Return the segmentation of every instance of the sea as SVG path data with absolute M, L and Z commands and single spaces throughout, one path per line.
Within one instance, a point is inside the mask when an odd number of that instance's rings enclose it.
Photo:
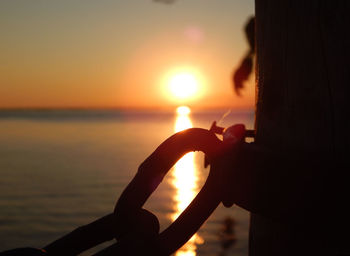
M 41 248 L 78 227 L 89 223 L 112 212 L 119 197 L 136 172 L 140 164 L 166 139 L 173 134 L 187 128 L 194 127 L 209 129 L 213 121 L 217 121 L 219 126 L 226 127 L 238 123 L 242 123 L 252 130 L 254 122 L 254 111 L 220 110 L 192 111 L 186 108 L 181 111 L 175 109 L 171 111 L 129 110 L 27 110 L 0 110 L 0 251 L 21 247 L 32 247 Z M 204 156 L 202 152 L 188 153 L 172 168 L 159 186 L 143 207 L 156 215 L 160 223 L 161 231 L 167 228 L 186 207 L 201 188 L 207 178 L 210 168 L 204 168 Z M 228 255 L 247 256 L 248 250 L 249 212 L 236 206 L 229 208 L 220 205 L 192 238 L 173 255 L 198 255 L 202 256 L 217 255 Z M 109 241 L 80 255 L 91 255 L 116 241 Z

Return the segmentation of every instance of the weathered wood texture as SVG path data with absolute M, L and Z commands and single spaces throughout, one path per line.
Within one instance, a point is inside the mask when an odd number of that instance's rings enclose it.
M 343 203 L 345 208 L 350 201 L 346 187 L 350 186 L 347 174 L 350 170 L 347 158 L 349 158 L 349 102 L 348 102 L 350 82 L 350 42 L 349 38 L 350 28 L 350 1 L 331 0 L 327 1 L 313 0 L 302 1 L 288 0 L 256 0 L 256 18 L 257 86 L 256 143 L 284 152 L 302 151 L 307 152 L 328 152 L 339 165 L 335 164 L 333 170 L 327 170 L 335 183 L 339 182 L 339 192 L 331 191 L 332 197 L 324 201 L 324 209 L 332 215 L 325 215 L 324 223 L 320 223 L 320 229 L 310 233 L 305 231 L 303 226 L 288 227 L 289 220 L 285 219 L 285 224 L 276 223 L 257 215 L 251 215 L 250 256 L 301 255 L 339 255 L 350 248 L 350 235 L 344 236 L 343 232 L 350 234 L 350 230 L 337 231 L 349 217 L 341 209 Z M 336 226 L 330 231 L 322 226 Z M 331 210 L 336 203 L 338 208 Z M 284 167 L 278 167 L 282 173 Z M 292 153 L 289 161 L 293 161 Z

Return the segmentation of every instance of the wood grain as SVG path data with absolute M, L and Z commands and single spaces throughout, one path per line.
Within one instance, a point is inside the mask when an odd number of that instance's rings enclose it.
M 293 154 L 297 152 L 302 154 L 322 152 L 321 156 L 328 155 L 334 162 L 334 168 L 324 170 L 331 183 L 325 187 L 325 193 L 330 193 L 324 204 L 325 213 L 315 212 L 315 216 L 324 218 L 324 222 L 313 232 L 306 232 L 303 226 L 288 226 L 288 218 L 282 223 L 273 222 L 258 215 L 252 215 L 250 235 L 250 256 L 299 255 L 335 255 L 349 252 L 350 238 L 344 233 L 349 231 L 349 227 L 346 206 L 349 196 L 349 164 L 347 159 L 349 155 L 349 106 L 348 99 L 350 83 L 349 49 L 350 1 L 326 1 L 310 0 L 306 1 L 256 0 L 256 49 L 257 59 L 256 76 L 257 80 L 256 143 L 290 155 L 290 161 L 293 161 Z M 300 166 L 301 173 L 309 171 Z M 284 171 L 281 165 L 280 172 Z

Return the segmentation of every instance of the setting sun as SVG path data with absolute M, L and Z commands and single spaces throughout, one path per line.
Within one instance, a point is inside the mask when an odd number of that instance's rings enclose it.
M 193 75 L 189 73 L 181 73 L 173 76 L 170 80 L 169 84 L 169 88 L 173 96 L 174 96 L 180 99 L 185 99 L 193 96 L 198 90 L 198 82 L 194 75 Z
M 196 104 L 199 100 L 205 96 L 207 89 L 207 82 L 201 71 L 195 67 L 191 66 L 179 66 L 168 70 L 166 73 L 165 71 L 161 81 L 163 90 L 163 94 L 167 100 L 174 103 L 178 106 L 179 105 L 189 105 Z

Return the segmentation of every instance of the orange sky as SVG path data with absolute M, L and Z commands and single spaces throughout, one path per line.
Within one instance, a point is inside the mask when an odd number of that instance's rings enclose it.
M 109 1 L 105 0 L 65 1 L 6 1 L 0 1 L 0 26 L 2 35 L 0 45 L 0 108 L 15 107 L 68 107 L 165 108 L 183 104 L 199 108 L 220 108 L 225 107 L 254 108 L 254 79 L 252 78 L 241 98 L 234 95 L 231 86 L 231 77 L 233 69 L 238 65 L 247 48 L 242 28 L 254 11 L 253 1 L 239 1 L 179 0 L 170 5 L 147 0 L 143 1 Z M 192 99 L 176 100 L 167 93 L 166 76 L 175 70 L 187 70 L 195 73 L 199 80 L 200 94 Z

